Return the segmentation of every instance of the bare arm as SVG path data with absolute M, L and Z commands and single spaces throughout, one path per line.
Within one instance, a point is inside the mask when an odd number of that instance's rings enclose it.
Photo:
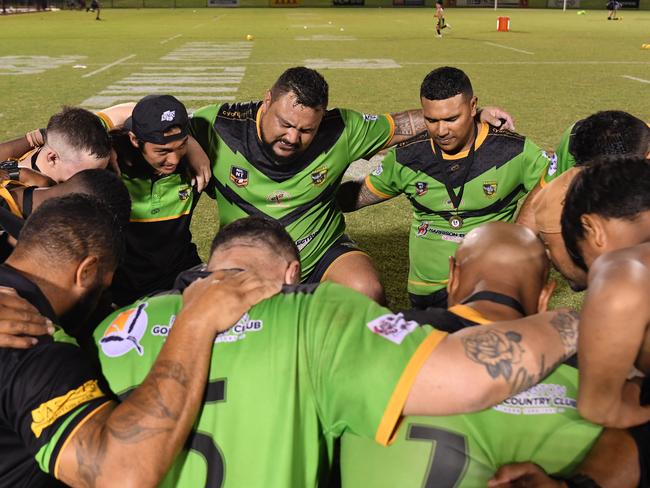
M 193 175 L 192 185 L 196 184 L 196 188 L 200 192 L 204 190 L 210 181 L 212 175 L 211 162 L 205 152 L 196 140 L 190 135 L 188 139 L 187 159 Z
M 477 411 L 490 407 L 513 395 L 530 388 L 548 375 L 556 366 L 574 353 L 576 348 L 578 316 L 574 311 L 555 311 L 532 316 L 518 320 L 485 325 L 478 328 L 469 328 L 447 336 L 429 356 L 416 378 L 404 408 L 404 415 L 447 415 Z
M 114 128 L 119 128 L 123 127 L 124 123 L 131 115 L 134 108 L 136 104 L 135 102 L 125 102 L 127 103 L 118 104 L 107 108 L 100 111 L 104 115 L 109 118 L 111 123 Z
M 535 213 L 533 203 L 534 198 L 541 190 L 541 185 L 538 183 L 527 195 L 524 202 L 521 207 L 517 216 L 516 223 L 523 225 L 534 231 L 536 234 L 538 231 L 535 219 Z
M 186 440 L 200 406 L 206 382 L 213 343 L 216 333 L 235 323 L 252 304 L 279 291 L 280 285 L 259 280 L 251 273 L 244 272 L 218 281 L 213 275 L 190 287 L 184 295 L 185 303 L 152 369 L 141 385 L 121 404 L 110 402 L 98 408 L 68 441 L 58 458 L 57 478 L 74 487 L 127 487 L 156 486 L 164 476 Z
M 390 114 L 395 124 L 393 136 L 386 146 L 390 146 L 398 144 L 428 129 L 427 128 L 423 115 L 422 109 L 414 109 L 405 111 L 393 113 Z M 480 109 L 476 117 L 481 121 L 500 128 L 502 124 L 501 118 L 505 120 L 503 127 L 509 130 L 514 130 L 514 121 L 510 114 L 500 108 L 491 106 Z
M 343 212 L 351 212 L 367 206 L 382 202 L 388 199 L 379 196 L 372 192 L 365 183 L 365 178 L 358 180 L 351 180 L 341 184 L 337 194 L 337 201 L 340 207 Z
M 639 456 L 635 442 L 631 435 L 625 430 L 613 429 L 605 429 L 583 461 L 574 471 L 572 476 L 585 475 L 596 482 L 600 488 L 636 488 L 639 484 L 640 477 Z M 501 467 L 487 484 L 491 488 L 522 486 L 533 488 L 566 488 L 567 484 L 563 480 L 551 477 L 539 466 L 531 462 L 509 464 Z
M 647 291 L 650 286 L 650 278 L 647 268 L 635 259 L 625 259 L 626 250 L 606 255 L 595 261 L 589 275 L 589 288 L 584 304 L 580 325 L 579 358 L 580 386 L 578 400 L 578 408 L 581 415 L 590 421 L 611 427 L 625 428 L 650 421 L 650 407 L 641 407 L 638 401 L 627 395 L 626 380 L 635 362 L 645 335 L 650 312 L 650 304 L 647 298 Z
M 18 158 L 25 154 L 33 148 L 30 144 L 27 136 L 25 136 L 6 142 L 0 143 L 0 161 L 2 161 L 13 158 Z

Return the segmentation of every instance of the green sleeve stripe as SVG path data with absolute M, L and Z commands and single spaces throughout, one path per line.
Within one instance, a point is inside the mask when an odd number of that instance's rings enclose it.
M 41 470 L 53 476 L 54 474 L 55 464 L 61 449 L 72 432 L 86 417 L 97 409 L 101 404 L 106 403 L 108 399 L 104 395 L 102 397 L 82 405 L 70 414 L 67 417 L 50 437 L 47 443 L 36 453 L 35 458 Z

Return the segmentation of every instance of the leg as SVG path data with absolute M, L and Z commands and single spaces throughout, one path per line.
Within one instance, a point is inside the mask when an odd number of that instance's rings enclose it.
M 352 251 L 341 255 L 332 262 L 323 275 L 321 281 L 330 280 L 348 287 L 360 292 L 366 295 L 382 305 L 386 305 L 386 300 L 383 287 L 380 282 L 379 276 L 374 266 L 370 257 L 362 251 Z

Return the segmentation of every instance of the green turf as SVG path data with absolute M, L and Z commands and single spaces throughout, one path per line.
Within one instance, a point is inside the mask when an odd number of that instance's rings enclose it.
M 650 12 L 621 12 L 625 20 L 608 23 L 605 11 L 590 11 L 579 17 L 575 11 L 535 10 L 447 9 L 447 20 L 454 28 L 442 40 L 434 38 L 432 9 L 154 9 L 130 10 L 109 9 L 102 11 L 103 21 L 96 22 L 93 15 L 78 10 L 0 17 L 1 56 L 74 55 L 85 57 L 78 62 L 87 66 L 85 70 L 72 69 L 73 63 L 35 75 L 0 75 L 0 137 L 7 139 L 46 122 L 49 115 L 65 104 L 77 104 L 189 41 L 242 41 L 247 33 L 254 34 L 253 49 L 236 98 L 245 100 L 258 98 L 284 68 L 312 59 L 385 58 L 395 60 L 402 68 L 373 70 L 349 69 L 321 69 L 329 82 L 331 106 L 344 106 L 370 112 L 385 112 L 417 107 L 419 83 L 428 71 L 439 65 L 455 65 L 465 70 L 472 80 L 481 105 L 497 104 L 507 108 L 516 118 L 518 130 L 546 148 L 553 148 L 563 130 L 574 121 L 600 109 L 623 109 L 650 121 L 650 84 L 622 77 L 626 75 L 650 81 L 650 50 L 641 50 L 641 44 L 650 42 Z M 363 210 L 348 217 L 350 234 L 374 256 L 394 306 L 406 305 L 407 233 L 410 211 L 404 198 L 380 206 Z M 195 217 L 194 234 L 204 257 L 217 223 L 212 201 L 202 201 Z M 343 35 L 358 39 L 350 42 L 296 42 L 296 36 Z M 86 79 L 81 76 L 131 54 L 137 55 L 126 62 Z M 497 14 L 511 17 L 512 32 L 499 34 L 495 29 Z M 561 287 L 555 303 L 576 304 L 579 298 Z M 497 44 L 521 50 L 515 51 L 485 43 Z M 243 65 L 241 60 L 223 64 Z M 160 43 L 178 34 L 178 39 Z

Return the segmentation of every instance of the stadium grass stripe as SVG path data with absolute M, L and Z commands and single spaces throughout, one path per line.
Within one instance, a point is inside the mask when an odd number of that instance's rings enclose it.
M 490 42 L 488 42 L 487 41 L 483 43 L 492 46 L 510 50 L 518 52 L 529 55 L 534 55 L 534 53 L 532 52 L 519 49 L 508 46 Z
M 182 34 L 178 34 L 176 35 L 171 37 L 160 42 L 161 45 L 171 41 L 180 37 L 182 37 Z
M 127 56 L 96 70 L 90 73 L 88 73 L 82 76 L 82 78 L 87 78 L 116 66 L 136 56 L 136 54 L 132 54 L 128 56 Z

